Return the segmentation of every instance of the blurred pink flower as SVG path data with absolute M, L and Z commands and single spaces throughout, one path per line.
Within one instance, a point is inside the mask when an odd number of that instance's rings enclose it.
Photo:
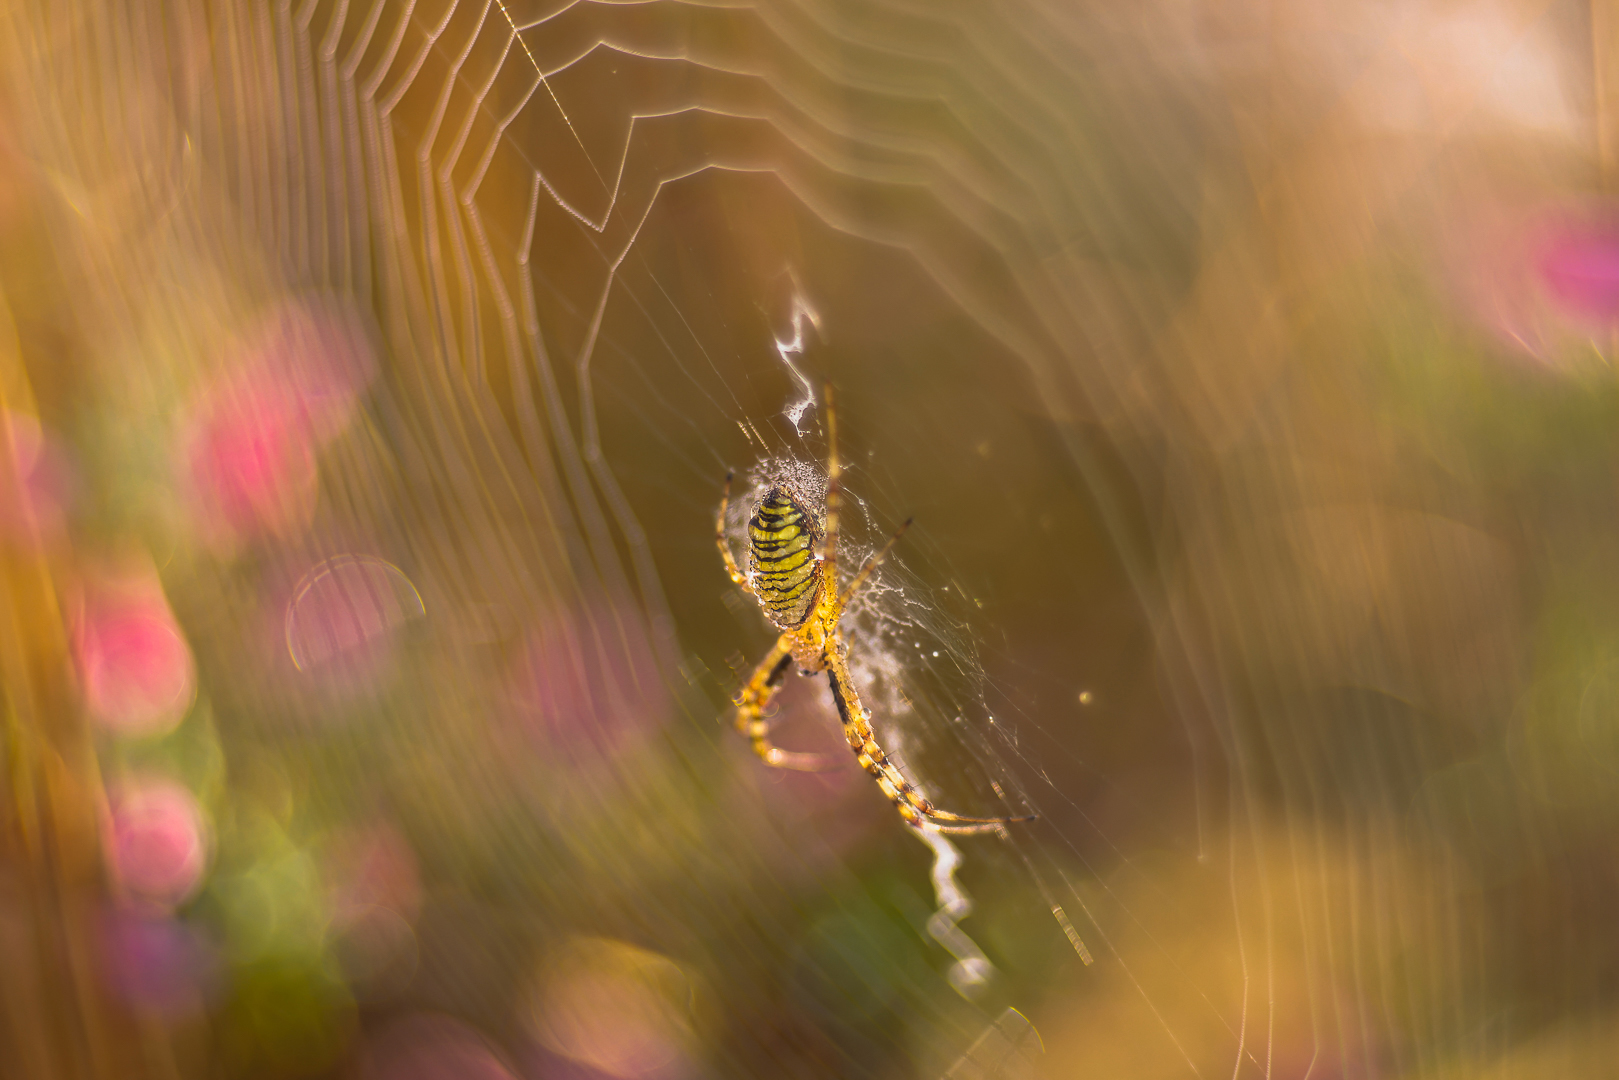
M 175 782 L 157 778 L 125 780 L 109 794 L 106 846 L 109 862 L 130 899 L 162 909 L 175 907 L 193 894 L 202 881 L 209 859 L 209 843 L 203 812 L 189 791 Z
M 119 999 L 139 1007 L 142 1011 L 173 1019 L 201 1012 L 211 991 L 217 986 L 219 960 L 204 938 L 192 928 L 172 918 L 138 913 L 123 908 L 108 911 L 102 918 L 100 939 L 102 972 L 110 992 Z
M 75 646 L 87 707 L 93 720 L 120 734 L 146 736 L 168 733 L 186 716 L 195 691 L 195 668 L 190 650 L 156 582 L 103 592 L 88 599 L 75 632 Z
M 1605 331 L 1619 325 L 1619 227 L 1608 207 L 1564 205 L 1545 207 L 1481 202 L 1456 214 L 1444 249 L 1454 294 L 1470 320 L 1493 335 L 1509 351 L 1534 360 L 1544 370 L 1566 373 L 1576 371 L 1610 351 Z
M 509 677 L 509 696 L 519 728 L 551 752 L 578 761 L 610 757 L 662 725 L 667 714 L 668 700 L 649 643 L 637 631 L 638 623 L 632 614 L 619 619 L 608 614 L 601 616 L 602 632 L 561 619 L 546 620 L 529 634 Z
M 375 377 L 376 364 L 359 320 L 339 308 L 313 303 L 289 303 L 270 313 L 226 364 L 226 374 L 199 396 L 184 434 L 183 468 L 190 482 L 199 531 L 212 542 L 223 545 L 260 534 L 287 535 L 302 529 L 312 517 L 317 493 L 316 454 L 347 426 L 360 395 Z
M 415 853 L 401 834 L 385 820 L 337 832 L 327 841 L 324 861 L 331 918 L 328 930 L 328 949 L 356 995 L 375 999 L 404 988 L 414 974 L 419 959 L 413 925 L 421 905 L 421 885 Z
M 368 826 L 340 831 L 331 837 L 327 851 L 327 879 L 332 882 L 331 904 L 334 921 L 344 923 L 362 917 L 367 910 L 377 907 L 389 908 L 414 921 L 421 903 L 421 886 L 415 853 L 403 836 L 388 822 L 378 822 Z
M 186 458 L 203 534 L 217 538 L 263 533 L 286 534 L 307 523 L 313 511 L 316 492 L 315 458 L 309 432 L 295 401 L 274 386 L 241 384 L 207 402 L 192 425 Z
M 377 365 L 370 343 L 357 314 L 335 303 L 314 300 L 286 303 L 264 319 L 251 342 L 243 370 L 258 373 L 294 398 L 312 436 L 321 443 L 335 437 L 348 425 L 359 398 L 377 375 Z
M 365 554 L 344 554 L 321 561 L 300 579 L 286 605 L 284 619 L 284 646 L 296 669 L 305 675 L 318 677 L 326 687 L 341 691 L 372 690 L 390 668 L 400 630 L 426 612 L 420 595 L 403 572 L 383 559 Z
M 1619 230 L 1610 224 L 1589 223 L 1582 226 L 1556 231 L 1545 240 L 1539 261 L 1540 276 L 1554 304 L 1570 314 L 1605 324 L 1619 323 Z

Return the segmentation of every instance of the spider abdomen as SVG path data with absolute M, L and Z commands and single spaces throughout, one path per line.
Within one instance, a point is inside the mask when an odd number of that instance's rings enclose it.
M 771 620 L 781 629 L 793 629 L 805 623 L 816 599 L 820 575 L 814 549 L 818 536 L 815 521 L 793 497 L 780 487 L 773 487 L 766 493 L 749 521 L 749 553 L 752 586 Z

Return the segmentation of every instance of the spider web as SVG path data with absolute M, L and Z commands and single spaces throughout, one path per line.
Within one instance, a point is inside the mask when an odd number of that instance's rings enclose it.
M 1140 17 L 1063 3 L 509 3 L 498 0 L 291 0 L 278 4 L 137 4 L 113 13 L 45 3 L 12 15 L 28 59 L 30 134 L 86 224 L 64 224 L 97 302 L 84 335 L 109 353 L 138 356 L 171 401 L 213 376 L 214 343 L 288 297 L 354 312 L 379 359 L 360 419 L 323 449 L 314 522 L 244 556 L 215 557 L 132 510 L 155 550 L 176 550 L 164 580 L 193 641 L 231 803 L 293 806 L 274 825 L 296 849 L 350 818 L 387 817 L 418 853 L 428 898 L 410 930 L 415 974 L 377 1001 L 345 990 L 324 999 L 378 1046 L 397 1012 L 440 1010 L 478 1025 L 514 1072 L 543 1073 L 564 1058 L 621 1075 L 840 1075 L 1023 1075 L 1030 1041 L 1004 1010 L 1013 1005 L 1042 1033 L 1050 1074 L 1340 1075 L 1439 1070 L 1501 1054 L 1534 1027 L 1488 1026 L 1513 983 L 1485 941 L 1499 910 L 1457 898 L 1476 884 L 1478 793 L 1505 773 L 1422 737 L 1424 710 L 1500 703 L 1446 689 L 1397 646 L 1416 616 L 1336 588 L 1359 535 L 1388 565 L 1494 567 L 1488 537 L 1367 512 L 1389 494 L 1334 472 L 1286 422 L 1295 387 L 1278 359 L 1334 315 L 1276 302 L 1271 225 L 1207 210 L 1259 160 L 1266 197 L 1338 160 L 1253 149 L 1243 123 L 1205 107 L 1216 87 L 1242 102 L 1244 27 L 1199 31 L 1165 4 Z M 728 700 L 770 642 L 762 615 L 727 583 L 709 538 L 726 469 L 822 468 L 820 382 L 836 382 L 850 504 L 846 573 L 909 514 L 919 522 L 849 616 L 851 659 L 881 736 L 939 805 L 968 814 L 1039 811 L 1038 824 L 944 849 L 918 850 L 863 775 L 766 775 L 727 729 Z M 353 565 L 369 576 L 342 600 L 420 627 L 381 691 L 294 691 L 239 646 L 282 578 L 297 597 Z M 561 1022 L 560 987 L 586 969 L 682 991 L 693 1007 L 657 1024 L 668 1058 L 627 1065 Z M 234 948 L 246 917 L 230 887 L 255 872 L 222 829 L 220 871 L 196 911 Z M 838 744 L 819 682 L 785 691 L 783 729 L 812 749 Z M 996 972 L 968 1001 L 947 975 L 977 951 Z M 1400 53 L 1363 26 L 1348 66 Z M 1448 627 L 1467 649 L 1456 671 L 1489 668 L 1489 643 Z M 1460 571 L 1431 585 L 1444 602 L 1477 600 Z M 959 927 L 938 915 L 970 895 L 976 913 Z M 1390 190 L 1424 188 L 1429 166 L 1418 162 Z

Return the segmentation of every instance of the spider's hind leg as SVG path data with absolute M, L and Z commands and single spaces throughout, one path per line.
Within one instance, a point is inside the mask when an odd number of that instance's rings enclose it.
M 756 754 L 769 766 L 797 771 L 816 772 L 840 768 L 843 759 L 835 755 L 786 751 L 776 746 L 770 738 L 771 723 L 763 714 L 775 692 L 779 688 L 793 664 L 790 648 L 791 636 L 783 635 L 759 665 L 737 698 L 735 724 L 737 731 L 749 739 Z
M 1035 820 L 1032 815 L 991 818 L 970 817 L 939 810 L 904 775 L 879 746 L 870 724 L 870 716 L 861 703 L 842 652 L 841 642 L 835 634 L 827 648 L 828 672 L 831 688 L 844 728 L 846 738 L 861 764 L 876 780 L 906 822 L 914 827 L 932 829 L 946 834 L 965 835 L 996 831 L 1004 825 Z

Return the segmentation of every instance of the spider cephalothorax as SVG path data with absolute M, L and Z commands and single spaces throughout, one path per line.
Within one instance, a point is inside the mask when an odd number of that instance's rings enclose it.
M 831 386 L 826 387 L 825 400 L 829 450 L 823 514 L 818 517 L 801 492 L 786 482 L 771 484 L 748 520 L 749 574 L 739 571 L 724 530 L 731 478 L 728 474 L 716 525 L 716 540 L 732 581 L 755 597 L 781 635 L 737 697 L 736 725 L 767 765 L 814 771 L 827 766 L 823 755 L 789 752 L 773 745 L 764 713 L 770 699 L 794 664 L 805 674 L 826 672 L 847 740 L 862 767 L 871 774 L 910 826 L 959 834 L 988 831 L 1029 817 L 974 818 L 938 810 L 903 774 L 878 745 L 846 663 L 847 648 L 837 628 L 845 607 L 911 522 L 907 521 L 839 592 L 836 559 L 841 496 Z

